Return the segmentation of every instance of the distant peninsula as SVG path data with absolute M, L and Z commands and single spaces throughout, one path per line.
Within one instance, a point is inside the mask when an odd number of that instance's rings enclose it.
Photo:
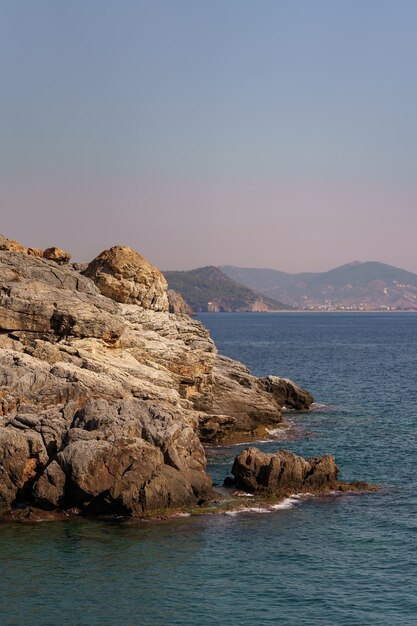
M 352 262 L 325 272 L 309 272 L 293 274 L 271 269 L 237 267 L 229 265 L 219 267 L 209 266 L 183 272 L 171 271 L 164 272 L 170 286 L 183 297 L 184 304 L 195 312 L 245 312 L 300 311 L 417 311 L 417 274 L 389 265 L 377 262 Z
M 287 305 L 299 310 L 314 311 L 369 311 L 373 310 L 386 311 L 417 311 L 417 274 L 393 266 L 378 262 L 360 262 L 356 261 L 318 274 L 311 272 L 292 274 L 271 269 L 247 268 L 231 266 L 221 266 L 221 271 L 237 282 L 255 291 L 264 297 L 279 299 Z
M 267 312 L 292 310 L 293 307 L 267 295 L 262 295 L 255 290 L 240 283 L 215 266 L 207 266 L 187 271 L 165 271 L 164 274 L 170 288 L 181 295 L 185 301 L 194 312 Z

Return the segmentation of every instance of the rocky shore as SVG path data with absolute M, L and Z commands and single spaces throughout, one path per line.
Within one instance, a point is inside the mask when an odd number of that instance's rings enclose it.
M 71 514 L 143 516 L 157 510 L 203 506 L 215 497 L 207 470 L 203 444 L 227 443 L 256 437 L 283 423 L 282 407 L 307 411 L 313 401 L 312 395 L 287 379 L 275 377 L 256 378 L 240 363 L 219 355 L 205 327 L 185 314 L 168 312 L 180 309 L 181 302 L 170 292 L 162 273 L 129 247 L 117 246 L 103 252 L 88 265 L 70 264 L 70 255 L 56 247 L 43 250 L 25 247 L 0 235 L 0 516 L 15 510 L 63 511 Z M 264 470 L 253 474 L 253 489 L 264 480 Z M 242 481 L 242 462 L 235 461 L 235 478 Z

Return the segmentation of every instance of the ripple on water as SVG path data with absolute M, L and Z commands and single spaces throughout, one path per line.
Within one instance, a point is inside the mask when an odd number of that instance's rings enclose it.
M 86 522 L 82 520 L 32 526 L 0 524 L 0 623 L 5 626 L 93 625 L 190 626 L 245 626 L 279 624 L 287 626 L 415 626 L 417 613 L 416 484 L 415 474 L 417 410 L 417 315 L 282 314 L 203 316 L 221 352 L 244 361 L 257 375 L 275 374 L 289 377 L 311 390 L 321 407 L 308 414 L 286 414 L 303 433 L 299 439 L 256 443 L 267 451 L 283 446 L 306 457 L 334 453 L 344 480 L 364 479 L 387 486 L 378 493 L 337 497 L 287 499 L 272 509 L 251 499 L 240 498 L 243 507 L 268 509 L 269 513 L 247 511 L 238 514 L 180 517 L 159 523 Z M 208 456 L 215 482 L 221 485 L 239 449 L 239 445 Z

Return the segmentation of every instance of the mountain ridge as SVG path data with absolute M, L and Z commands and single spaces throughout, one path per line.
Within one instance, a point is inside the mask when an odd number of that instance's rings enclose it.
M 236 281 L 254 290 L 264 296 L 275 298 L 295 308 L 306 310 L 417 310 L 417 274 L 383 263 L 375 261 L 358 262 L 354 261 L 323 272 L 305 272 L 293 274 L 267 268 L 245 268 L 227 265 L 219 269 Z

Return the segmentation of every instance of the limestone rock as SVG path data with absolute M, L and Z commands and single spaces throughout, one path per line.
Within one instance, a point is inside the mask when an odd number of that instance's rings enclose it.
M 64 504 L 65 490 L 65 483 L 66 479 L 65 474 L 58 463 L 54 459 L 46 468 L 43 473 L 33 486 L 33 496 L 34 500 L 40 507 L 48 509 L 54 509 L 59 508 Z
M 225 443 L 225 442 L 236 439 L 237 430 L 236 425 L 236 418 L 230 415 L 209 415 L 202 413 L 199 419 L 199 434 L 200 438 L 204 443 L 215 444 Z
M 13 427 L 3 425 L 0 429 L 0 511 L 8 509 L 16 499 L 23 499 L 29 495 L 31 486 L 41 469 L 47 462 L 48 457 L 40 434 L 31 430 L 27 433 Z
M 41 258 L 43 258 L 44 254 L 44 250 L 34 247 L 29 247 L 27 250 L 27 254 L 31 256 L 35 256 Z
M 68 264 L 61 265 L 36 255 L 0 250 L 0 511 L 26 504 L 47 509 L 78 509 L 84 514 L 116 513 L 137 516 L 159 509 L 196 506 L 211 498 L 212 489 L 201 442 L 220 443 L 259 433 L 283 420 L 277 395 L 239 363 L 219 356 L 207 330 L 190 316 L 169 314 L 166 287 L 156 270 L 130 249 L 115 247 L 93 265 L 95 281 Z M 123 295 L 114 299 L 102 294 L 108 258 L 112 269 L 108 274 L 111 294 Z
M 193 315 L 194 312 L 190 305 L 187 303 L 181 295 L 172 289 L 168 289 L 169 312 L 171 313 L 178 314 Z
M 83 337 L 97 337 L 112 341 L 122 333 L 124 325 L 122 319 L 118 317 L 116 304 L 99 295 L 93 284 L 70 268 L 62 268 L 59 272 L 55 264 L 35 257 L 9 252 L 0 252 L 0 329 L 4 331 L 23 331 L 39 333 L 51 333 L 61 336 L 71 335 Z
M 17 252 L 26 254 L 27 252 L 26 248 L 23 246 L 18 242 L 14 240 L 9 240 L 4 238 L 0 243 L 0 251 Z
M 238 433 L 239 438 L 265 435 L 268 429 L 276 428 L 283 420 L 281 413 L 281 407 L 276 401 L 273 394 L 267 391 L 260 380 L 251 374 L 246 366 L 229 358 L 219 355 L 215 362 L 212 400 L 212 404 L 209 412 L 215 415 L 230 415 L 234 417 L 236 423 L 230 438 L 235 439 Z
M 143 308 L 158 311 L 168 311 L 169 307 L 167 294 L 168 286 L 164 277 L 160 271 L 139 254 L 127 246 L 116 246 L 104 251 L 90 263 L 84 273 L 94 281 L 103 295 L 118 302 L 139 305 Z
M 253 446 L 244 450 L 236 457 L 232 470 L 236 485 L 241 488 L 250 492 L 271 496 L 284 496 L 302 492 L 325 493 L 339 488 L 341 484 L 338 480 L 338 474 L 339 470 L 335 463 L 334 457 L 328 455 L 321 457 L 311 458 L 306 460 L 287 450 L 281 450 L 276 453 L 264 453 Z
M 286 378 L 282 378 L 271 375 L 261 379 L 266 391 L 272 394 L 277 403 L 282 407 L 284 407 L 304 411 L 309 409 L 314 400 L 313 396 L 306 390 L 297 385 L 291 380 Z
M 53 261 L 59 265 L 63 265 L 68 264 L 71 258 L 70 254 L 55 246 L 45 249 L 43 252 L 43 257 L 48 260 Z
M 171 408 L 135 400 L 112 403 L 101 399 L 90 402 L 76 414 L 73 424 L 73 430 L 81 431 L 73 438 L 69 437 L 69 443 L 57 457 L 67 476 L 68 506 L 76 506 L 88 512 L 121 512 L 132 515 L 139 515 L 155 508 L 191 506 L 207 499 L 211 494 L 211 481 L 205 473 L 205 459 L 203 450 L 191 422 L 187 424 L 183 415 Z M 90 434 L 88 439 L 80 435 L 83 430 Z

